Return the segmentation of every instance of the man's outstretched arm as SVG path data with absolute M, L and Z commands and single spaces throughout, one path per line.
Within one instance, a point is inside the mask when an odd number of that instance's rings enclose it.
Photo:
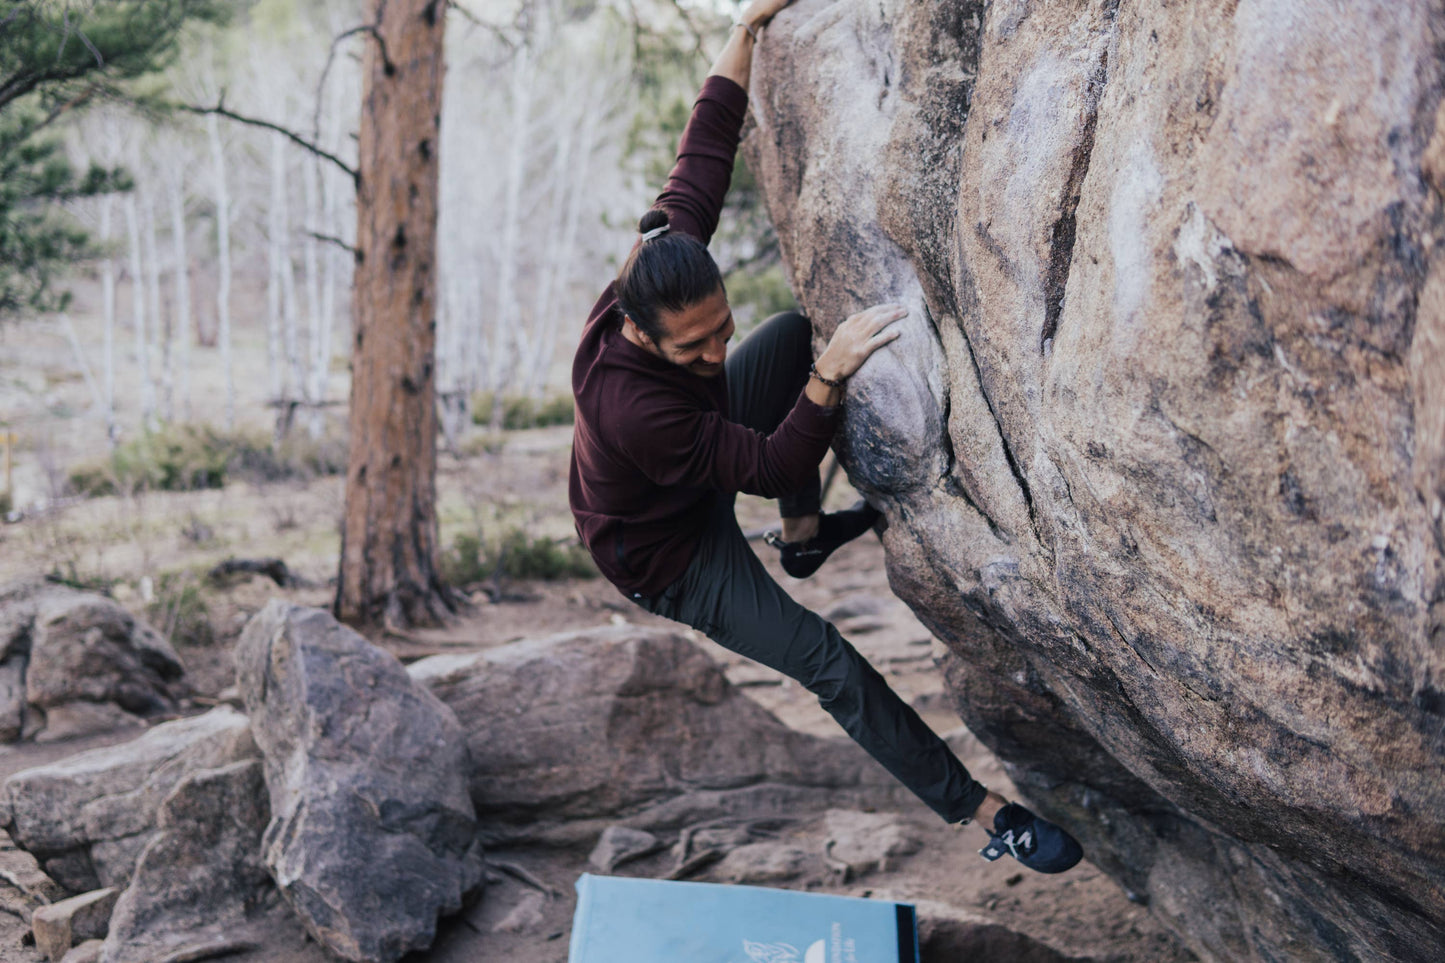
M 749 86 L 750 72 L 756 31 L 760 30 L 791 0 L 755 0 L 744 11 L 740 18 L 739 24 L 734 26 L 727 43 L 712 65 L 709 76 L 721 76 L 734 81 L 746 91 Z

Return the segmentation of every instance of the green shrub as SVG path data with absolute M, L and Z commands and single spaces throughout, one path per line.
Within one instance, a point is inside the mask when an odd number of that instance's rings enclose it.
M 329 437 L 317 440 L 293 435 L 276 446 L 263 431 L 239 431 L 227 433 L 210 426 L 172 425 L 121 443 L 108 458 L 75 466 L 69 473 L 70 488 L 83 495 L 93 496 L 149 490 L 182 491 L 223 487 L 228 480 L 244 479 L 259 483 L 344 473 L 346 462 L 345 443 Z
M 0 517 L 3 517 L 13 510 L 13 502 L 11 493 L 8 491 L 0 491 Z
M 596 576 L 597 570 L 585 549 L 570 539 L 560 541 L 543 537 L 534 538 L 520 529 L 511 529 L 497 539 L 485 540 L 473 533 L 461 533 L 454 538 L 451 548 L 443 553 L 440 565 L 442 576 L 449 584 L 463 586 L 480 582 L 499 576 L 520 580 L 557 580 L 567 578 L 588 578 Z
M 146 607 L 146 615 L 149 622 L 171 643 L 181 642 L 192 645 L 212 645 L 216 640 L 208 605 L 203 595 L 199 580 L 191 572 L 168 572 L 157 576 L 154 586 L 154 600 Z
M 502 401 L 502 429 L 509 430 L 554 426 L 574 423 L 574 404 L 571 394 L 562 394 L 536 399 L 520 395 L 504 395 Z M 490 392 L 481 392 L 474 396 L 472 402 L 472 422 L 477 425 L 489 425 L 492 419 L 495 395 Z

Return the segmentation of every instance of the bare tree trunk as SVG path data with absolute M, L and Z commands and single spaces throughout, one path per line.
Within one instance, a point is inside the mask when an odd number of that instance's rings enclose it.
M 303 241 L 303 260 L 308 319 L 308 360 L 303 394 L 313 419 L 321 403 L 317 356 L 320 349 L 321 301 L 320 253 L 315 235 L 323 230 L 318 182 L 317 159 L 305 158 L 302 164 L 303 197 L 304 205 L 303 223 L 307 226 L 307 234 Z
M 325 428 L 325 406 L 329 385 L 329 373 L 336 306 L 336 292 L 337 278 L 341 271 L 340 259 L 343 253 L 332 244 L 322 250 L 321 303 L 320 324 L 313 353 L 314 363 L 313 373 L 315 405 L 312 410 L 309 431 L 311 438 L 320 438 Z M 322 171 L 322 231 L 333 236 L 340 236 L 339 193 L 334 172 Z
M 149 365 L 147 322 L 147 312 L 138 209 L 136 198 L 133 192 L 126 196 L 125 208 L 130 256 L 130 266 L 132 297 L 132 310 L 135 360 L 139 374 L 139 388 L 141 395 L 142 424 L 149 427 L 154 417 L 155 403 L 155 393 Z
M 170 337 L 170 326 L 163 310 L 160 279 L 161 269 L 157 239 L 155 200 L 152 190 L 144 194 L 143 231 L 145 254 L 149 269 L 147 273 L 148 300 L 152 307 L 154 320 L 151 326 L 153 342 L 160 352 L 160 389 L 159 412 L 161 420 L 170 421 L 173 415 L 173 370 L 171 366 Z
M 366 46 L 359 144 L 357 264 L 353 301 L 353 371 L 349 411 L 350 444 L 335 615 L 346 622 L 395 628 L 446 621 L 454 605 L 436 570 L 437 530 L 435 480 L 437 430 L 434 373 L 439 122 L 442 91 L 445 4 L 440 0 L 372 0 L 369 13 L 377 34 Z
M 225 395 L 225 424 L 228 430 L 235 427 L 236 402 L 232 350 L 230 307 L 231 266 L 230 253 L 230 202 L 226 177 L 225 157 L 216 114 L 206 114 L 207 132 L 213 159 L 216 200 L 216 215 L 218 239 L 218 285 L 217 298 L 218 320 L 218 341 L 224 373 Z
M 185 164 L 178 164 L 169 180 L 170 189 L 171 224 L 175 261 L 175 298 L 177 307 L 173 333 L 172 353 L 179 373 L 179 394 L 181 417 L 188 422 L 191 417 L 191 297 L 189 281 L 189 263 L 185 215 Z
M 490 423 L 493 432 L 500 428 L 504 409 L 503 396 L 511 383 L 511 375 L 524 333 L 521 329 L 515 285 L 517 271 L 521 258 L 519 247 L 525 152 L 529 139 L 532 79 L 529 37 L 519 47 L 515 55 L 511 84 L 512 122 L 508 135 L 509 151 L 505 204 L 501 236 L 501 249 L 494 328 L 492 367 L 493 401 Z
M 268 269 L 267 292 L 267 358 L 271 401 L 278 404 L 283 400 L 284 380 L 281 351 L 281 307 L 282 237 L 287 229 L 285 222 L 285 141 L 282 134 L 273 134 L 271 142 L 271 188 L 267 222 L 268 236 L 267 249 Z
M 115 351 L 116 297 L 114 260 L 108 253 L 101 263 L 104 337 L 104 412 L 108 441 L 113 447 L 118 437 L 115 413 Z M 113 236 L 112 211 L 114 196 L 107 194 L 101 198 L 100 217 L 100 240 L 106 247 Z

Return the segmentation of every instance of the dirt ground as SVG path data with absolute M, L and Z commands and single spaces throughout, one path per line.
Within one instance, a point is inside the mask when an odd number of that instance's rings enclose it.
M 190 572 L 201 587 L 217 639 L 206 645 L 175 638 L 195 690 L 194 708 L 200 711 L 234 682 L 228 649 L 248 617 L 279 594 L 299 603 L 326 606 L 332 594 L 341 480 L 324 477 L 313 482 L 260 488 L 239 484 L 215 491 L 95 499 L 0 529 L 0 581 L 49 569 L 63 556 L 89 576 L 113 580 L 116 597 L 140 611 L 147 591 L 165 572 Z M 1057 878 L 1020 871 L 1010 859 L 988 864 L 975 855 L 985 838 L 977 827 L 945 827 L 921 803 L 904 813 L 925 843 L 918 853 L 845 884 L 831 874 L 788 881 L 788 887 L 917 902 L 932 914 L 962 911 L 1023 932 L 1074 958 L 1156 963 L 1192 958 L 1108 878 L 1087 863 Z M 772 551 L 757 543 L 769 570 L 803 603 L 828 615 L 937 731 L 948 734 L 977 778 L 1007 794 L 1012 790 L 997 761 L 963 729 L 947 705 L 933 661 L 942 647 L 887 588 L 880 542 L 868 536 L 840 551 L 816 577 L 800 582 L 783 575 Z M 586 867 L 587 852 L 526 848 L 488 853 L 489 861 L 526 871 L 521 874 L 498 871 L 473 906 L 442 924 L 433 949 L 407 959 L 440 963 L 487 960 L 544 963 L 566 960 L 575 882 Z M 438 477 L 444 545 L 457 533 L 519 523 L 536 533 L 567 534 L 565 483 L 569 428 L 510 433 L 501 449 L 460 460 L 444 457 Z M 508 584 L 505 602 L 491 604 L 480 590 L 472 593 L 474 607 L 445 629 L 377 639 L 406 661 L 439 651 L 479 648 L 602 623 L 660 624 L 598 578 Z M 836 725 L 799 685 L 714 646 L 713 653 L 734 683 L 792 727 L 819 735 L 838 736 Z M 216 586 L 199 574 L 227 556 L 280 556 L 308 584 L 285 590 L 259 575 Z M 327 958 L 278 907 L 271 945 L 232 958 L 279 963 L 317 963 Z M 134 735 L 112 733 L 78 742 L 0 749 L 0 775 Z M 25 926 L 8 917 L 0 921 L 0 959 L 28 962 L 40 957 L 18 943 Z M 745 531 L 773 524 L 772 504 L 744 496 L 737 509 Z M 783 829 L 782 839 L 816 851 L 824 840 L 819 819 Z M 621 867 L 622 875 L 657 875 L 668 869 L 666 853 Z M 846 505 L 852 496 L 845 483 L 830 495 L 830 507 Z M 525 874 L 548 891 L 519 879 Z

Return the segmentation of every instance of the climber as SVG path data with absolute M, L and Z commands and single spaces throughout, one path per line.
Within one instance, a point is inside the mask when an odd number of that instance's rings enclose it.
M 977 783 L 943 742 L 828 622 L 793 601 L 767 573 L 738 527 L 732 506 L 739 490 L 779 499 L 783 533 L 772 538 L 790 575 L 808 576 L 841 544 L 868 531 L 880 515 L 864 502 L 845 512 L 821 513 L 818 470 L 839 421 L 845 382 L 870 356 L 896 338 L 907 309 L 891 304 L 876 305 L 843 321 L 822 353 L 813 360 L 809 319 L 795 312 L 774 316 L 728 355 L 734 325 L 722 279 L 706 245 L 717 225 L 744 119 L 752 54 L 759 31 L 788 0 L 752 0 L 703 84 L 662 194 L 639 224 L 640 240 L 590 313 L 572 368 L 576 415 L 568 494 L 579 534 L 602 573 L 640 607 L 694 627 L 730 650 L 789 675 L 809 689 L 855 741 L 937 813 L 954 824 L 979 819 L 991 838 L 982 854 L 992 861 L 1006 852 L 1040 872 L 1062 872 L 1080 860 L 1080 846 L 1067 832 Z

